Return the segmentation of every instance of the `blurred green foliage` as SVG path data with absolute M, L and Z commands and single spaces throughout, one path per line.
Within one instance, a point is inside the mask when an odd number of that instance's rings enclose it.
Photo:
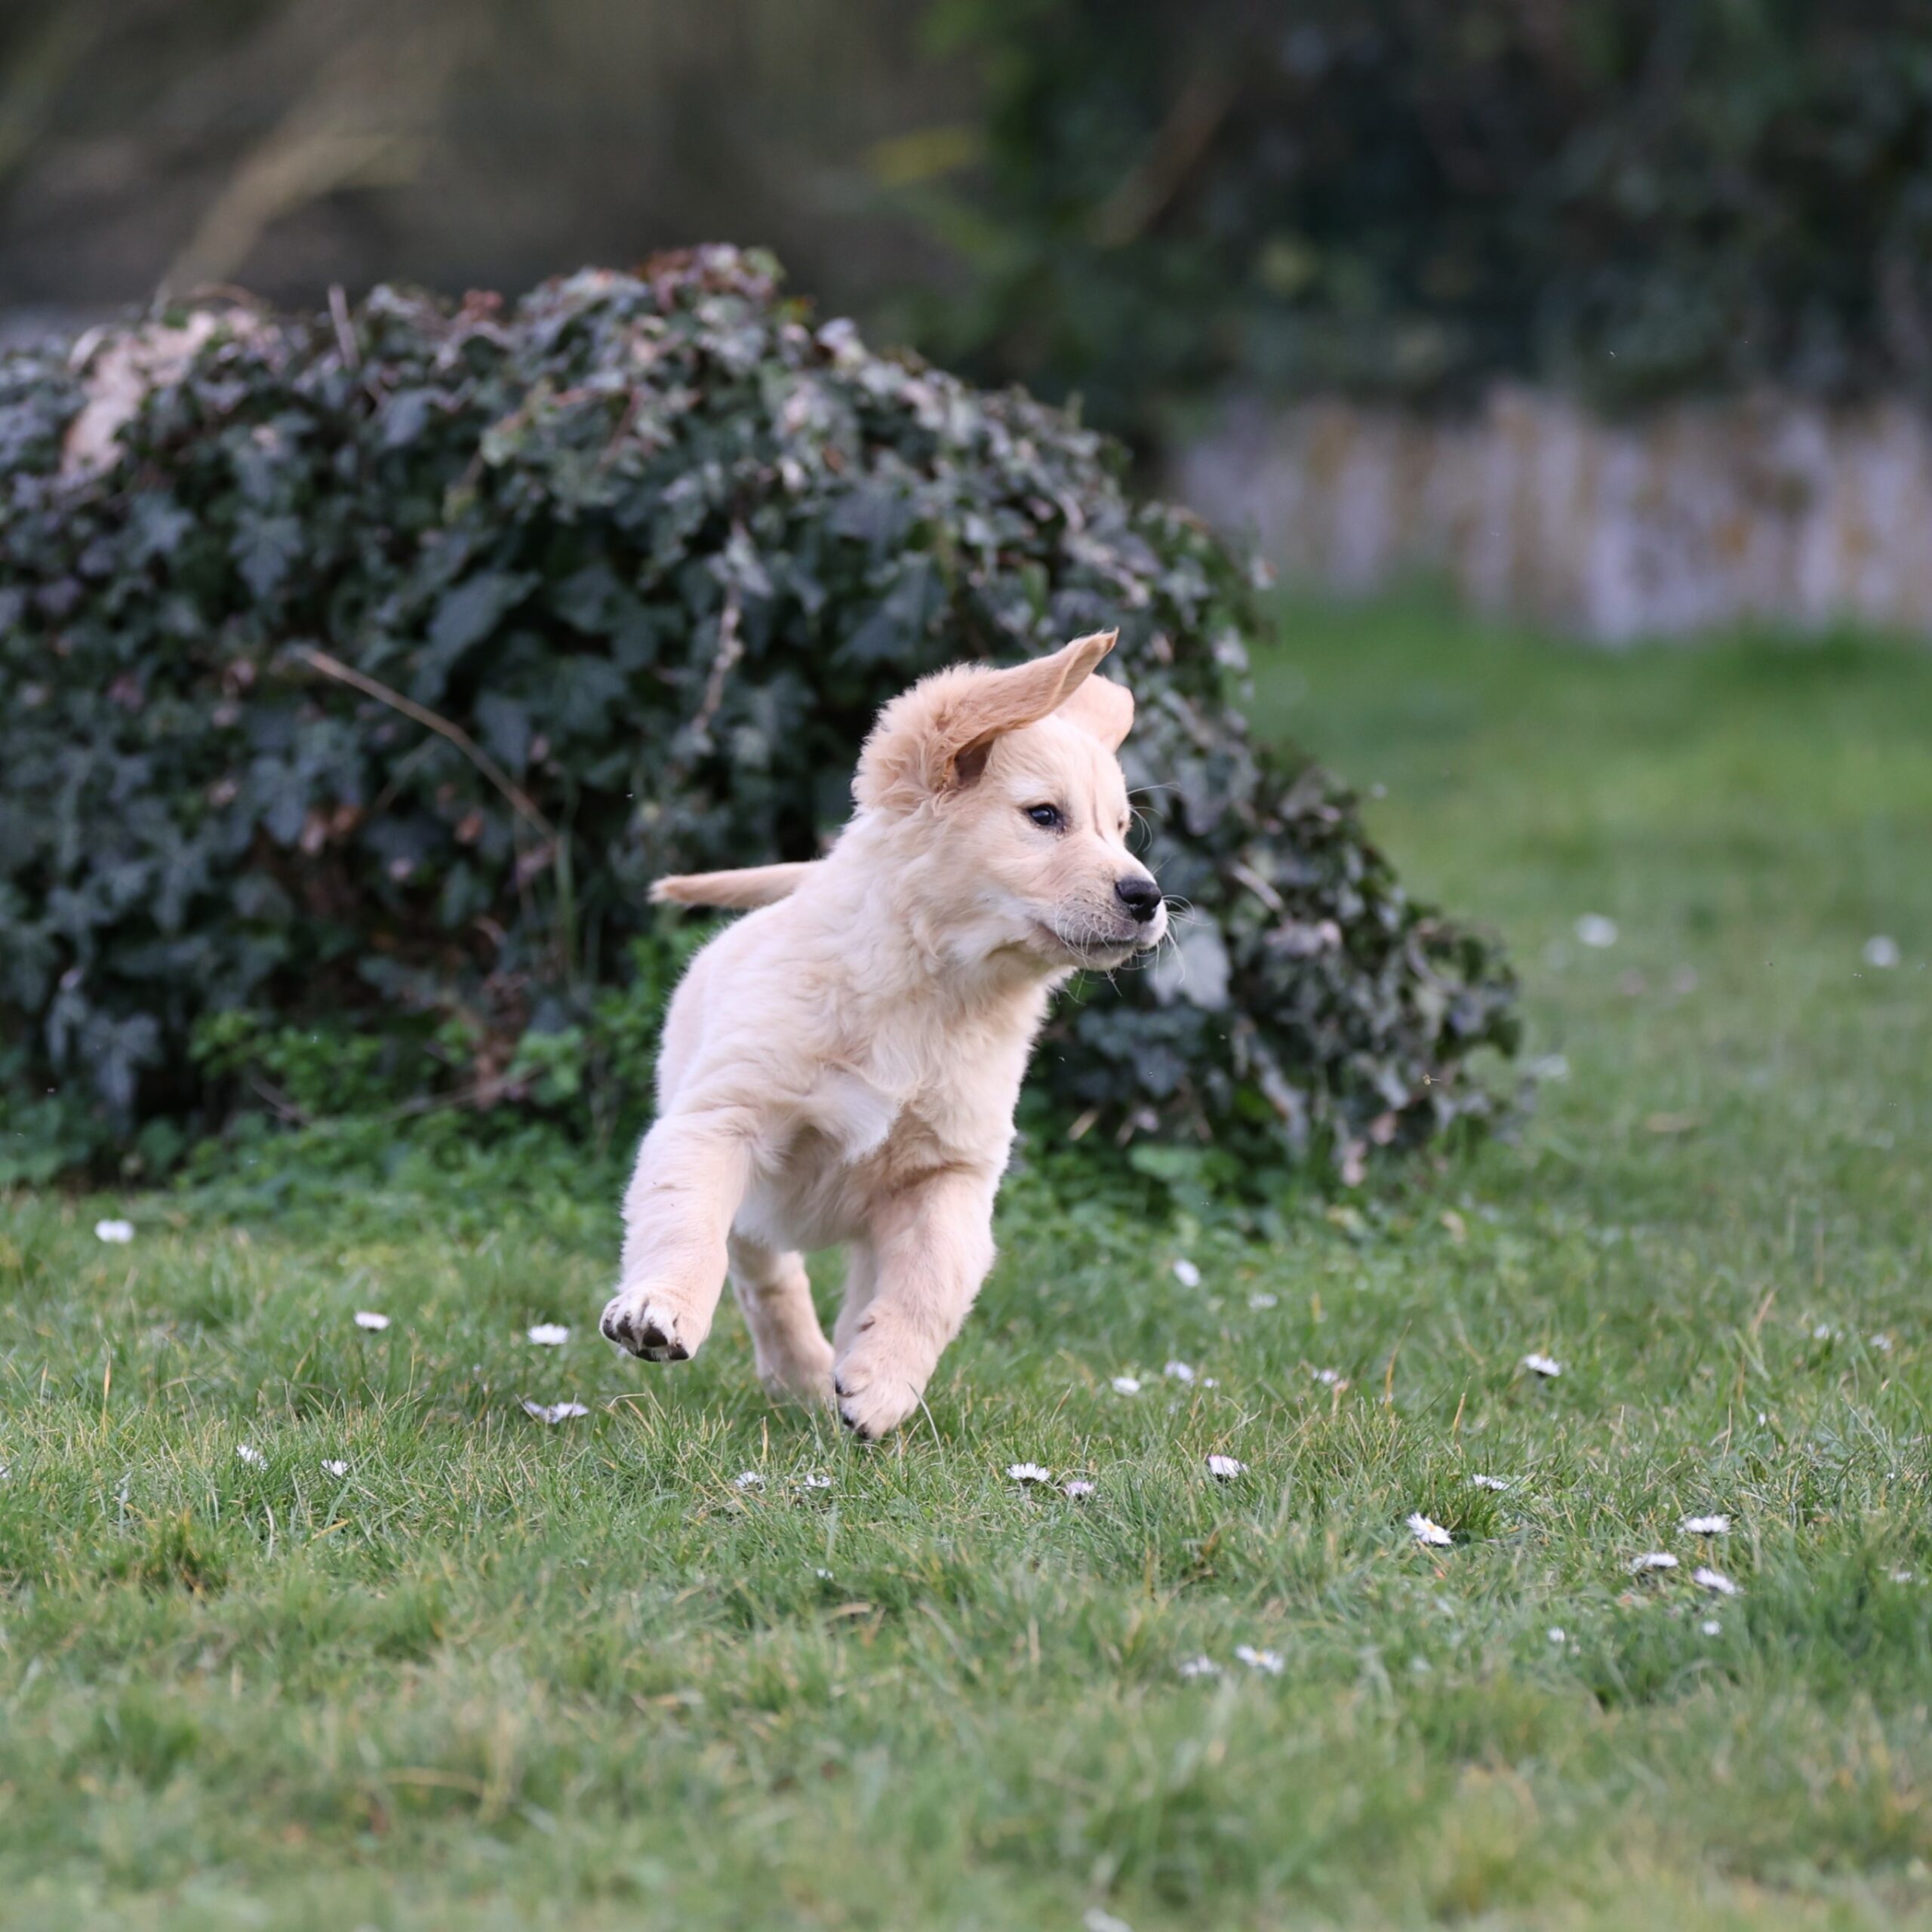
M 1146 439 L 1172 426 L 1174 406 L 1231 383 L 1454 402 L 1499 376 L 1546 379 L 1609 405 L 1770 380 L 1833 396 L 1880 385 L 1932 393 L 1932 14 L 1920 0 L 1157 0 L 1125 17 L 1103 0 L 941 0 L 930 18 L 936 46 L 979 63 L 987 131 L 983 166 L 906 186 L 903 198 L 971 268 L 968 286 L 914 300 L 915 339 L 981 375 L 1081 395 L 1093 419 Z

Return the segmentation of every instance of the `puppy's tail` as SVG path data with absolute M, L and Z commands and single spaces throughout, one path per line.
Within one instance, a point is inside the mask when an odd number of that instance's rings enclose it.
M 813 867 L 813 862 L 795 862 L 694 875 L 665 876 L 652 883 L 648 895 L 651 903 L 732 909 L 755 908 L 774 903 L 790 895 Z

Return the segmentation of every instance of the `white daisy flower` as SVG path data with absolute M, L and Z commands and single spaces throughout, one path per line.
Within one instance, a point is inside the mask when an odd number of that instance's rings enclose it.
M 266 1466 L 266 1458 L 261 1452 L 250 1444 L 245 1443 L 238 1446 L 237 1457 L 248 1466 L 257 1468 Z
M 829 1491 L 833 1486 L 833 1479 L 828 1475 L 820 1474 L 808 1474 L 799 1480 L 799 1487 L 808 1491 Z
M 132 1242 L 135 1236 L 135 1230 L 132 1223 L 125 1220 L 104 1219 L 95 1223 L 93 1232 L 97 1240 L 109 1244 L 126 1244 Z
M 1488 1491 L 1499 1492 L 1506 1491 L 1512 1486 L 1510 1481 L 1487 1474 L 1472 1474 L 1469 1478 L 1470 1485 Z
M 1011 1480 L 1022 1485 L 1047 1484 L 1051 1481 L 1051 1472 L 1042 1466 L 1032 1463 L 1017 1463 L 1008 1466 L 1006 1473 Z
M 1551 1380 L 1563 1374 L 1562 1365 L 1551 1355 L 1533 1351 L 1522 1358 L 1521 1365 L 1539 1377 Z
M 1252 1311 L 1263 1312 L 1278 1306 L 1278 1298 L 1275 1294 L 1262 1291 L 1250 1294 L 1247 1304 Z
M 349 1466 L 347 1461 L 340 1460 L 325 1460 L 321 1466 L 326 1474 L 337 1478 L 345 1477 L 349 1471 Z
M 1172 1273 L 1181 1285 L 1189 1289 L 1198 1287 L 1201 1279 L 1201 1271 L 1194 1262 L 1185 1257 L 1176 1259 L 1172 1266 Z
M 1142 1384 L 1137 1378 L 1128 1375 L 1118 1375 L 1112 1378 L 1111 1386 L 1115 1392 L 1128 1396 L 1137 1395 L 1141 1391 Z
M 1546 1633 L 1548 1641 L 1553 1646 L 1561 1646 L 1567 1640 L 1567 1632 L 1561 1626 L 1550 1626 Z
M 1884 1333 L 1875 1333 L 1869 1337 L 1869 1346 L 1879 1352 L 1890 1353 L 1894 1346 L 1891 1336 Z
M 1070 1500 L 1081 1500 L 1091 1497 L 1096 1492 L 1096 1485 L 1091 1480 L 1074 1479 L 1063 1485 L 1063 1494 Z
M 1631 1561 L 1629 1567 L 1632 1574 L 1639 1575 L 1648 1573 L 1672 1571 L 1678 1567 L 1678 1559 L 1675 1555 L 1665 1552 L 1652 1551 L 1641 1553 Z
M 1682 1520 L 1680 1527 L 1684 1534 L 1696 1537 L 1727 1536 L 1730 1528 L 1730 1519 L 1728 1515 L 1719 1513 L 1712 1515 L 1687 1516 Z
M 748 1470 L 737 1475 L 733 1480 L 734 1487 L 741 1491 L 762 1489 L 764 1484 L 764 1478 L 760 1472 Z
M 1602 949 L 1614 946 L 1617 942 L 1620 931 L 1614 921 L 1601 914 L 1590 913 L 1580 916 L 1575 923 L 1576 936 L 1580 943 L 1592 949 Z
M 1247 1466 L 1229 1455 L 1215 1454 L 1208 1457 L 1207 1465 L 1211 1475 L 1223 1481 L 1232 1481 L 1244 1472 Z
M 553 1323 L 543 1323 L 531 1326 L 527 1331 L 528 1340 L 534 1346 L 555 1347 L 565 1346 L 568 1343 L 571 1331 L 568 1325 Z
M 1177 1359 L 1169 1360 L 1164 1366 L 1163 1374 L 1168 1378 L 1186 1384 L 1192 1383 L 1196 1379 L 1195 1370 L 1186 1361 Z
M 1833 1339 L 1834 1332 L 1829 1324 L 1822 1322 L 1815 1325 L 1812 1331 L 1813 1339 L 1820 1341 L 1826 1341 Z
M 356 1326 L 366 1331 L 377 1331 L 386 1330 L 391 1324 L 391 1318 L 386 1314 L 368 1310 L 357 1310 L 352 1318 Z
M 1735 1597 L 1741 1593 L 1740 1586 L 1726 1574 L 1709 1567 L 1699 1567 L 1694 1571 L 1692 1578 L 1694 1583 L 1718 1595 L 1727 1597 Z
M 1411 1514 L 1407 1519 L 1407 1527 L 1419 1543 L 1429 1546 L 1449 1546 L 1454 1543 L 1452 1532 L 1419 1511 Z
M 1284 1660 L 1278 1653 L 1268 1650 L 1259 1650 L 1250 1645 L 1242 1644 L 1236 1647 L 1234 1654 L 1236 1660 L 1251 1668 L 1272 1675 L 1281 1675 L 1284 1669 Z
M 1189 1679 L 1216 1678 L 1221 1675 L 1221 1666 L 1212 1659 L 1204 1655 L 1198 1655 L 1182 1660 L 1177 1667 L 1180 1675 Z
M 828 1582 L 834 1581 L 834 1574 L 830 1569 L 821 1567 L 814 1568 L 814 1575 L 819 1580 Z
M 1348 1386 L 1345 1379 L 1338 1371 L 1332 1368 L 1321 1368 L 1311 1371 L 1312 1379 L 1320 1385 L 1331 1388 L 1344 1388 Z
M 1863 962 L 1875 969 L 1888 971 L 1900 964 L 1901 953 L 1897 942 L 1890 937 L 1881 934 L 1872 936 L 1865 943 L 1863 951 Z
M 1901 1584 L 1911 1584 L 1917 1580 L 1915 1573 L 1909 1569 L 1900 1568 L 1890 1571 L 1891 1580 Z
M 585 1405 L 577 1401 L 566 1401 L 546 1405 L 526 1398 L 522 1398 L 521 1405 L 525 1411 L 534 1418 L 549 1426 L 555 1426 L 567 1420 L 587 1416 L 589 1412 Z
M 1718 1620 L 1713 1618 L 1703 1620 L 1700 1626 L 1701 1633 L 1706 1637 L 1715 1637 L 1720 1635 L 1722 1626 Z

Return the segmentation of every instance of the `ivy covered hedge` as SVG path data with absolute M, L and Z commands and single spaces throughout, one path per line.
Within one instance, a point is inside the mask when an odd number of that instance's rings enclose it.
M 654 875 L 811 854 L 844 816 L 854 753 L 875 707 L 923 672 L 956 659 L 1012 660 L 1118 623 L 1120 668 L 1141 700 L 1129 753 L 1163 884 L 1192 906 L 1175 960 L 1064 1004 L 1035 1075 L 1063 1118 L 1112 1137 L 1360 1162 L 1371 1144 L 1415 1142 L 1497 1104 L 1466 1065 L 1475 1048 L 1513 1044 L 1512 980 L 1491 943 L 1408 901 L 1333 779 L 1251 747 L 1227 698 L 1256 618 L 1243 568 L 1188 515 L 1123 495 L 1115 451 L 1063 414 L 868 349 L 848 323 L 817 324 L 760 255 L 713 248 L 460 306 L 380 288 L 358 309 L 284 319 L 220 304 L 0 361 L 0 1160 L 17 1173 L 146 1149 L 151 1163 L 248 1107 L 302 1118 L 358 1105 L 541 1105 L 635 1124 L 653 1020 L 679 942 L 645 903 Z

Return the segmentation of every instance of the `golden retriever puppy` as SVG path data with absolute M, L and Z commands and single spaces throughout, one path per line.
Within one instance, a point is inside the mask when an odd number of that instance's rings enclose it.
M 863 747 L 854 785 L 856 812 L 821 860 L 659 881 L 653 896 L 678 903 L 756 907 L 695 957 L 668 1011 L 658 1070 L 660 1117 L 644 1139 L 626 1196 L 620 1284 L 601 1318 L 605 1336 L 644 1358 L 681 1361 L 703 1344 L 728 1272 L 748 1324 L 760 1379 L 774 1395 L 836 1401 L 841 1419 L 862 1438 L 882 1437 L 914 1413 L 943 1350 L 959 1328 L 994 1258 L 991 1219 L 1023 1075 L 1052 989 L 1079 968 L 1111 968 L 1161 940 L 1168 920 L 1158 887 L 1127 848 L 1131 811 L 1116 753 L 1134 717 L 1130 693 L 1091 674 L 1115 641 L 1108 632 L 1011 669 L 954 667 L 931 675 L 884 708 Z M 816 1318 L 800 1252 L 842 1241 L 850 1245 L 844 1303 L 829 1344 Z

